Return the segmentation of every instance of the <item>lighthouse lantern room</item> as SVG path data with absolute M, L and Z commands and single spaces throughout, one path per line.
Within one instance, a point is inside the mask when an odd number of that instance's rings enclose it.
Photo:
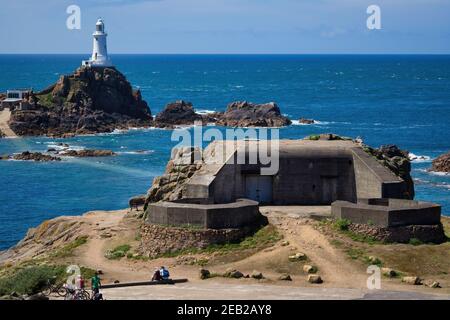
M 95 32 L 93 34 L 93 50 L 91 58 L 82 62 L 82 66 L 93 67 L 109 67 L 113 66 L 111 61 L 108 55 L 107 48 L 107 33 L 105 33 L 105 27 L 104 23 L 102 19 L 98 19 L 96 26 Z

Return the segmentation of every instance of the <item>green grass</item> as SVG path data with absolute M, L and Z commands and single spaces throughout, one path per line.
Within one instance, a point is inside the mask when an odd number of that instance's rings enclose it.
M 334 224 L 335 228 L 341 231 L 346 231 L 348 230 L 351 223 L 352 222 L 346 219 L 337 219 Z
M 351 226 L 351 221 L 350 221 L 346 219 L 339 219 L 334 222 L 333 227 L 341 233 L 345 235 L 354 241 L 361 242 L 369 244 L 380 244 L 384 243 L 380 241 L 373 237 L 353 232 L 353 231 L 349 230 L 350 224 Z
M 118 260 L 126 256 L 128 256 L 128 252 L 131 250 L 131 246 L 127 244 L 122 244 L 124 245 L 120 245 L 111 250 L 109 250 L 105 253 L 105 257 L 108 259 L 113 260 Z
M 66 245 L 60 249 L 51 254 L 51 257 L 56 258 L 64 258 L 73 256 L 73 251 L 77 248 L 85 244 L 88 240 L 88 236 L 83 236 L 78 238 L 74 241 L 73 242 Z
M 311 140 L 316 141 L 320 139 L 320 136 L 318 135 L 311 135 L 306 138 L 309 140 Z
M 275 243 L 282 239 L 282 236 L 279 234 L 274 226 L 269 225 L 262 228 L 253 235 L 246 238 L 242 241 L 238 243 L 233 243 L 219 244 L 211 245 L 203 249 L 194 248 L 190 248 L 176 251 L 172 252 L 167 252 L 160 255 L 156 258 L 166 257 L 164 258 L 172 257 L 176 257 L 181 255 L 206 253 L 207 254 L 215 253 L 224 254 L 236 251 L 258 248 L 266 247 Z
M 424 243 L 419 239 L 415 238 L 411 238 L 409 241 L 409 244 L 412 245 L 416 246 L 421 245 Z
M 63 265 L 29 265 L 31 266 L 17 267 L 10 270 L 0 278 L 0 296 L 12 294 L 14 292 L 21 295 L 25 294 L 29 295 L 39 293 L 47 284 L 48 279 L 53 283 L 62 283 L 66 281 L 69 274 L 66 274 L 67 266 Z M 81 266 L 81 273 L 84 278 L 87 279 L 91 278 L 94 274 L 96 270 L 89 269 Z

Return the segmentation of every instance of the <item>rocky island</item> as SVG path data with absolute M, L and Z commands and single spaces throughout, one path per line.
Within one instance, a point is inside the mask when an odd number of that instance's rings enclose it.
M 218 114 L 217 120 L 216 124 L 224 126 L 235 127 L 281 127 L 289 125 L 292 123 L 290 119 L 282 115 L 280 109 L 277 104 L 273 102 L 262 104 L 256 104 L 245 101 L 241 102 L 237 101 L 229 104 L 226 111 L 222 114 Z
M 20 136 L 29 135 L 39 135 L 60 136 L 74 134 L 86 134 L 106 132 L 110 132 L 117 128 L 124 129 L 131 127 L 146 127 L 152 125 L 152 118 L 150 110 L 147 104 L 142 98 L 139 90 L 134 90 L 123 74 L 113 67 L 80 67 L 71 75 L 61 76 L 58 82 L 38 93 L 32 93 L 22 105 L 26 104 L 27 108 L 17 108 L 12 110 L 9 125 L 14 132 Z
M 443 172 L 450 173 L 450 152 L 447 153 L 442 155 L 433 160 L 432 165 L 431 171 L 439 172 Z

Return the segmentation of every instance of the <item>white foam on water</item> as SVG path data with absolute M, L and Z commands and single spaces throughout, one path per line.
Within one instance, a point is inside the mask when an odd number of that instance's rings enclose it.
M 202 115 L 215 113 L 217 111 L 205 109 L 200 109 L 202 110 L 196 110 L 196 113 Z
M 331 123 L 335 123 L 336 122 L 331 122 L 315 120 L 314 119 L 314 123 L 310 124 L 305 123 L 301 123 L 300 120 L 291 120 L 293 125 L 307 126 L 322 125 L 327 125 Z
M 145 155 L 149 154 L 154 153 L 154 150 L 143 150 L 139 151 L 140 150 L 136 151 L 123 151 L 117 152 L 115 153 L 120 154 L 137 155 Z
M 450 173 L 444 172 L 440 172 L 424 169 L 417 169 L 414 171 L 417 171 L 425 173 L 432 175 L 444 177 L 446 177 L 450 176 Z
M 432 160 L 433 159 L 429 156 L 423 155 L 417 155 L 411 152 L 410 152 L 408 157 L 411 162 L 418 163 L 422 163 L 431 162 Z

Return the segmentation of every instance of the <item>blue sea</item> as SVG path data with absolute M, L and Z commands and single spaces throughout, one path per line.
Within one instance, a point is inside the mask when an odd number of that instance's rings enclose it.
M 182 99 L 192 102 L 197 110 L 205 111 L 224 110 L 229 102 L 240 100 L 259 102 L 277 101 L 283 113 L 295 120 L 301 117 L 316 119 L 320 123 L 313 125 L 293 125 L 280 130 L 280 138 L 298 139 L 307 135 L 328 132 L 354 137 L 361 136 L 369 145 L 396 144 L 424 159 L 413 162 L 413 176 L 416 183 L 416 199 L 432 201 L 442 204 L 444 214 L 450 215 L 450 177 L 427 172 L 433 158 L 450 150 L 450 56 L 446 55 L 113 55 L 112 59 L 118 69 L 123 72 L 134 86 L 139 87 L 153 114 L 157 113 L 169 102 Z M 40 137 L 17 139 L 0 139 L 0 155 L 26 151 L 43 151 L 58 142 L 66 142 L 73 147 L 111 149 L 119 153 L 117 157 L 86 159 L 73 159 L 57 163 L 43 163 L 12 161 L 0 161 L 0 250 L 12 246 L 25 235 L 28 228 L 39 225 L 44 220 L 63 215 L 78 215 L 93 209 L 112 210 L 126 207 L 129 197 L 147 192 L 154 177 L 163 173 L 171 148 L 177 143 L 170 140 L 172 132 L 168 130 L 147 129 L 92 136 L 81 136 L 69 139 L 55 139 Z M 36 92 L 55 82 L 59 76 L 73 72 L 88 55 L 0 55 L 0 92 L 17 87 L 32 87 Z

